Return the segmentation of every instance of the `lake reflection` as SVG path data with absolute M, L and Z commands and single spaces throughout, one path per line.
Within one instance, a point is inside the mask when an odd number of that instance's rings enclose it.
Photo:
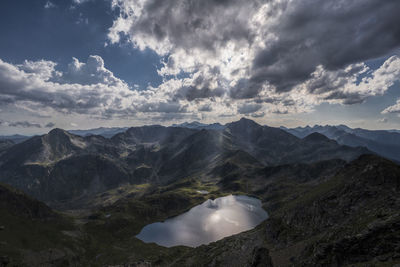
M 225 237 L 233 235 L 253 228 L 266 219 L 268 215 L 266 211 L 262 209 L 261 201 L 257 199 L 245 196 L 235 196 L 231 195 L 213 200 L 209 200 L 176 217 L 169 219 L 162 223 L 158 222 L 145 226 L 142 230 L 136 237 L 147 243 L 152 242 L 168 247 L 182 245 L 194 247 L 216 241 Z

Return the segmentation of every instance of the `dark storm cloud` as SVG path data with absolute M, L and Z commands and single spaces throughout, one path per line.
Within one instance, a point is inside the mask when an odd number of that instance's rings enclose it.
M 230 92 L 230 96 L 235 99 L 246 99 L 253 98 L 258 95 L 262 88 L 264 81 L 262 81 L 256 82 L 255 79 L 240 79 L 236 84 L 235 86 L 231 88 Z
M 46 128 L 52 128 L 56 125 L 54 124 L 56 123 L 50 122 L 46 124 L 45 127 Z
M 262 107 L 262 105 L 258 104 L 251 103 L 247 103 L 239 106 L 238 109 L 239 114 L 246 114 L 253 113 L 259 111 Z
M 185 51 L 187 58 L 191 58 L 194 50 L 201 54 L 195 56 L 193 69 L 187 69 L 181 64 L 181 70 L 197 72 L 204 66 L 208 66 L 210 57 L 226 54 L 229 44 L 233 44 L 237 48 L 248 48 L 250 55 L 256 55 L 244 67 L 237 63 L 230 71 L 231 75 L 241 75 L 229 89 L 229 97 L 236 99 L 248 99 L 256 97 L 265 88 L 281 93 L 291 91 L 295 87 L 309 80 L 319 66 L 328 71 L 342 70 L 348 66 L 391 54 L 400 46 L 400 0 L 295 0 L 291 1 L 285 0 L 246 1 L 234 0 L 176 1 L 146 0 L 142 5 L 135 2 L 118 1 L 121 10 L 141 11 L 131 17 L 129 12 L 123 13 L 120 18 L 128 28 L 113 26 L 110 30 L 109 40 L 116 42 L 121 32 L 128 35 L 133 43 L 141 49 L 151 48 L 161 55 L 171 55 L 164 67 L 172 69 L 179 68 L 179 62 L 173 58 L 179 54 L 182 62 L 186 60 L 180 52 Z M 320 79 L 308 88 L 309 92 L 316 95 L 331 91 L 331 98 L 343 99 L 347 96 L 339 90 L 346 81 L 342 79 L 343 84 L 330 85 Z M 183 89 L 188 100 L 215 96 L 206 86 L 198 87 L 194 79 L 192 84 Z M 220 73 L 207 73 L 204 80 L 223 79 Z M 347 103 L 356 103 L 355 94 L 349 94 Z M 245 74 L 238 74 L 241 67 L 246 68 Z
M 214 0 L 192 1 L 176 1 L 150 0 L 145 2 L 143 12 L 134 26 L 130 30 L 133 34 L 138 33 L 153 37 L 160 42 L 167 40 L 173 45 L 187 49 L 191 49 L 195 47 L 209 50 L 213 50 L 225 42 L 233 39 L 251 41 L 254 36 L 245 23 L 241 23 L 247 18 L 238 14 L 240 10 L 243 16 L 246 11 L 259 5 L 260 1 L 253 1 L 247 2 L 245 6 L 242 0 Z M 232 9 L 236 11 L 237 16 L 233 16 L 230 13 Z
M 200 99 L 214 97 L 219 97 L 223 95 L 225 91 L 222 88 L 210 89 L 210 87 L 206 85 L 200 86 L 190 85 L 192 86 L 185 86 L 180 88 L 175 95 L 175 97 L 179 99 L 180 98 L 186 99 L 190 101 L 197 99 Z
M 266 82 L 273 84 L 278 91 L 289 91 L 296 85 L 307 80 L 319 64 L 330 70 L 340 69 L 350 64 L 361 62 L 380 57 L 392 52 L 400 46 L 400 18 L 399 14 L 400 6 L 400 1 L 394 0 L 383 1 L 377 0 L 346 0 L 336 1 L 303 0 L 293 1 L 285 8 L 284 15 L 280 17 L 279 22 L 271 29 L 279 38 L 273 43 L 266 43 L 266 48 L 259 50 L 253 62 L 251 82 L 256 86 Z

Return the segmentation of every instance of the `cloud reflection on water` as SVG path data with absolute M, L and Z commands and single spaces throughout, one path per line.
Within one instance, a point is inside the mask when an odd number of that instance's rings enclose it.
M 184 245 L 194 247 L 216 241 L 225 237 L 239 233 L 253 228 L 268 217 L 267 212 L 262 209 L 261 201 L 257 199 L 244 196 L 235 196 L 231 195 L 213 200 L 209 200 L 176 217 L 169 219 L 162 223 L 158 222 L 146 226 L 142 230 L 136 237 L 148 243 L 153 242 L 168 247 L 180 245 Z

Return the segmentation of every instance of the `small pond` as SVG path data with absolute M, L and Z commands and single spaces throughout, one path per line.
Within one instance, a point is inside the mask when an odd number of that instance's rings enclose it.
M 169 219 L 164 222 L 159 222 L 147 225 L 142 230 L 136 237 L 141 240 L 147 243 L 153 242 L 166 247 L 181 245 L 196 247 L 203 244 L 207 244 L 238 233 L 252 229 L 266 219 L 268 215 L 266 211 L 262 209 L 261 201 L 255 198 L 238 195 L 240 196 L 229 195 L 229 196 L 218 198 L 214 200 L 208 200 L 203 203 L 176 217 Z

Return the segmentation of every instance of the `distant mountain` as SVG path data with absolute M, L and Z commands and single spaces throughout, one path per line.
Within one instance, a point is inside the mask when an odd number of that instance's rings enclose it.
M 118 134 L 113 137 L 111 141 L 118 143 L 122 143 L 134 145 L 141 144 L 156 144 L 164 146 L 168 144 L 180 142 L 189 135 L 198 131 L 195 129 L 191 129 L 170 127 L 166 127 L 159 125 L 151 125 L 153 126 L 131 127 L 126 131 Z
M 4 136 L 0 136 L 0 141 L 10 140 L 11 141 L 14 143 L 20 143 L 30 138 L 31 138 L 31 136 L 27 136 L 16 134 L 14 135 Z
M 97 128 L 85 130 L 69 130 L 70 133 L 77 135 L 83 136 L 94 135 L 99 135 L 108 138 L 110 138 L 115 135 L 122 132 L 126 131 L 129 128 L 127 127 L 113 127 L 109 128 L 103 127 L 99 127 L 101 128 Z
M 235 144 L 241 149 L 249 153 L 266 165 L 273 165 L 304 162 L 302 163 L 338 158 L 348 160 L 352 160 L 362 154 L 371 153 L 367 149 L 359 147 L 352 148 L 347 146 L 340 145 L 332 140 L 318 136 L 311 136 L 305 139 L 301 139 L 281 129 L 260 125 L 251 120 L 242 118 L 241 120 L 226 125 L 226 130 L 232 134 Z
M 156 125 L 130 128 L 109 138 L 98 135 L 79 136 L 60 129 L 53 129 L 48 134 L 33 137 L 23 142 L 9 147 L 0 154 L 0 181 L 10 184 L 53 206 L 71 202 L 77 203 L 81 200 L 124 184 L 149 183 L 163 185 L 193 176 L 203 179 L 219 179 L 239 174 L 248 169 L 254 169 L 264 166 L 297 163 L 308 163 L 322 160 L 341 159 L 348 161 L 357 158 L 360 154 L 370 153 L 367 149 L 358 147 L 354 148 L 342 145 L 319 134 L 313 134 L 302 140 L 281 129 L 260 125 L 246 118 L 242 120 L 228 124 L 223 130 L 197 129 L 183 127 L 167 127 Z
M 172 127 L 179 127 L 195 129 L 205 129 L 216 130 L 220 130 L 224 129 L 224 125 L 222 125 L 218 123 L 209 124 L 205 124 L 195 121 L 191 122 L 187 122 L 180 124 L 173 124 Z
M 324 135 L 331 139 L 335 140 L 340 144 L 355 147 L 363 146 L 376 153 L 393 160 L 400 161 L 400 133 L 393 131 L 378 130 L 376 131 L 361 129 L 360 128 L 352 129 L 344 125 L 334 126 L 321 126 L 317 125 L 313 127 L 308 126 L 290 129 L 281 127 L 286 131 L 300 138 L 303 138 L 312 133 L 319 133 Z
M 0 180 L 18 188 L 43 201 L 61 201 L 68 200 L 97 193 L 120 184 L 129 182 L 129 175 L 116 159 L 120 156 L 118 149 L 107 139 L 101 136 L 93 136 L 83 137 L 71 134 L 61 129 L 53 129 L 47 135 L 33 137 L 6 150 L 0 157 Z
M 6 150 L 15 144 L 12 140 L 0 140 L 0 154 L 4 151 Z

